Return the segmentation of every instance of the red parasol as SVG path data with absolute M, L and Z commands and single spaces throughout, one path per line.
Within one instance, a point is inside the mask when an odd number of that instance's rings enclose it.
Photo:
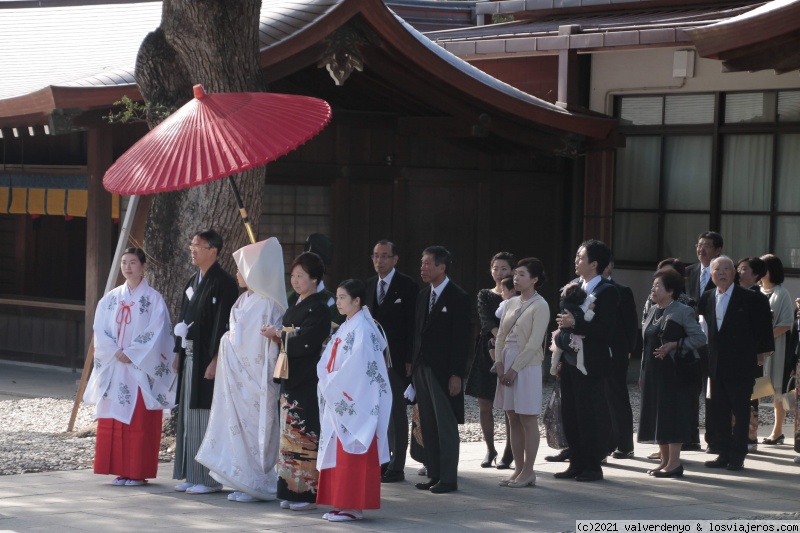
M 251 240 L 255 242 L 240 196 L 231 175 L 268 163 L 286 154 L 318 134 L 327 124 L 331 117 L 330 107 L 325 101 L 310 97 L 269 93 L 228 93 L 206 94 L 200 84 L 194 87 L 195 98 L 170 116 L 136 143 L 109 168 L 103 179 L 104 187 L 111 192 L 124 195 L 142 195 L 184 189 L 228 176 Z

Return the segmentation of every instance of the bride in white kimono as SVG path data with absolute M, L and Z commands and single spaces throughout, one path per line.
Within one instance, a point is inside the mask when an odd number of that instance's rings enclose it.
M 127 282 L 107 293 L 98 303 L 93 326 L 94 334 L 94 367 L 83 396 L 84 403 L 96 405 L 95 416 L 98 420 L 94 472 L 98 474 L 114 474 L 119 476 L 111 482 L 116 486 L 133 486 L 145 484 L 148 478 L 156 478 L 161 437 L 163 410 L 175 407 L 175 396 L 173 364 L 174 357 L 169 312 L 161 295 L 143 279 L 147 257 L 140 248 L 127 248 L 121 258 L 121 270 Z
M 247 502 L 276 499 L 277 475 L 275 469 L 278 460 L 280 431 L 278 404 L 280 385 L 273 382 L 273 372 L 280 347 L 259 334 L 263 324 L 279 324 L 287 306 L 282 249 L 275 237 L 244 247 L 234 252 L 233 256 L 238 268 L 237 276 L 240 286 L 247 289 L 238 299 L 231 310 L 229 329 L 221 339 L 214 388 L 214 397 L 205 436 L 195 459 L 210 469 L 212 478 L 236 490 L 227 496 L 230 501 Z
M 384 353 L 387 343 L 367 308 L 362 306 L 366 289 L 363 281 L 350 279 L 340 283 L 336 293 L 336 304 L 339 312 L 348 317 L 327 345 L 317 366 L 318 381 L 318 395 L 321 417 L 321 434 L 317 459 L 317 468 L 320 473 L 316 503 L 333 506 L 333 510 L 322 516 L 327 520 L 337 522 L 363 519 L 363 509 L 380 509 L 381 465 L 390 460 L 387 435 L 392 403 L 392 398 Z

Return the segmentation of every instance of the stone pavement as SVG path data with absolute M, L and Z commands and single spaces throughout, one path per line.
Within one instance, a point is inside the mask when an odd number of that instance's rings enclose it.
M 458 492 L 438 495 L 416 490 L 412 484 L 423 479 L 414 473 L 419 465 L 411 461 L 406 468 L 406 482 L 382 485 L 382 509 L 367 512 L 363 522 L 329 523 L 320 517 L 327 508 L 302 513 L 279 509 L 277 502 L 239 503 L 227 501 L 226 492 L 208 495 L 189 495 L 173 492 L 172 464 L 161 464 L 158 479 L 143 487 L 111 487 L 111 476 L 96 476 L 88 470 L 0 476 L 0 531 L 64 531 L 212 531 L 231 532 L 266 531 L 527 531 L 548 532 L 575 531 L 575 519 L 684 520 L 746 518 L 796 512 L 800 506 L 800 466 L 793 464 L 792 438 L 783 446 L 759 446 L 759 453 L 748 455 L 743 472 L 732 472 L 706 469 L 701 463 L 714 457 L 701 452 L 683 453 L 686 476 L 681 479 L 655 479 L 644 474 L 655 462 L 644 458 L 657 448 L 652 445 L 638 445 L 633 460 L 609 460 L 603 481 L 590 483 L 554 479 L 551 475 L 567 465 L 546 463 L 543 456 L 553 453 L 542 440 L 536 464 L 537 486 L 520 489 L 500 488 L 496 483 L 504 477 L 502 471 L 479 468 L 484 452 L 482 443 L 462 443 Z M 7 393 L 30 396 L 30 390 L 45 391 L 62 398 L 74 393 L 75 374 L 38 368 L 28 372 L 18 371 L 33 389 L 19 390 L 6 373 L 9 365 L 0 362 L 0 398 Z M 794 430 L 786 425 L 785 433 L 790 436 Z

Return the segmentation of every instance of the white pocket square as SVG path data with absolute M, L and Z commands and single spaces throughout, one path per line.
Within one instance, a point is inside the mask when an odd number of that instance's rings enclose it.
M 447 308 L 445 307 L 443 307 L 441 312 L 444 313 L 448 312 L 447 311 Z
M 401 299 L 399 297 L 394 303 L 396 304 L 401 303 Z

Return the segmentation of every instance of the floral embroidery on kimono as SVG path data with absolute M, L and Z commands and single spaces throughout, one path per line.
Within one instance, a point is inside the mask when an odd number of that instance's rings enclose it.
M 373 441 L 377 437 L 380 463 L 389 462 L 389 452 L 387 435 L 392 398 L 388 391 L 388 375 L 383 351 L 386 347 L 386 340 L 378 329 L 367 308 L 363 309 L 344 322 L 326 347 L 317 366 L 317 373 L 319 378 L 318 391 L 322 434 L 317 462 L 318 470 L 336 467 L 336 442 L 340 442 L 344 451 L 351 454 L 365 454 Z M 343 340 L 337 344 L 336 338 Z
M 93 371 L 84 394 L 84 401 L 96 405 L 95 418 L 112 418 L 127 424 L 131 421 L 140 390 L 147 409 L 156 410 L 173 407 L 175 403 L 174 373 L 172 369 L 174 340 L 171 335 L 170 317 L 165 303 L 160 294 L 149 286 L 146 280 L 142 280 L 133 291 L 129 290 L 127 282 L 111 291 L 101 299 L 97 307 L 93 327 L 94 331 L 95 361 Z M 130 364 L 119 361 L 115 355 L 121 350 L 131 360 Z

